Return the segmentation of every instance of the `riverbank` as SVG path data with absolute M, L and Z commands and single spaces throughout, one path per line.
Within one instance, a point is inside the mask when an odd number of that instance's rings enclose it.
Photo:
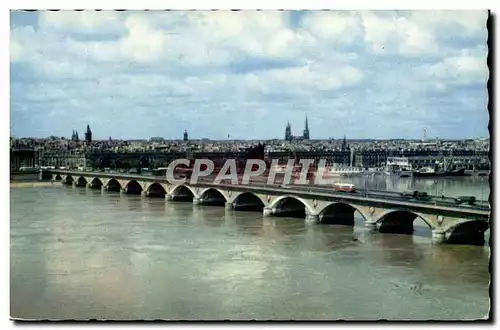
M 10 188 L 25 188 L 44 187 L 52 187 L 53 185 L 53 183 L 49 181 L 38 181 L 34 182 L 24 181 L 25 182 L 16 181 L 12 182 L 11 180 L 10 184 Z

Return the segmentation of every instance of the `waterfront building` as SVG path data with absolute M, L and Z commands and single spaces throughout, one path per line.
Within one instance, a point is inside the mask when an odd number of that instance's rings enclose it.
M 10 148 L 10 169 L 15 171 L 20 169 L 22 167 L 35 167 L 37 164 L 38 155 L 37 151 L 33 148 L 14 148 L 16 149 Z

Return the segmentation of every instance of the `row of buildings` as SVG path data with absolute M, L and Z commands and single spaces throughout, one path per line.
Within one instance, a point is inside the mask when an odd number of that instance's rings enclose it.
M 345 136 L 342 140 L 311 140 L 307 116 L 302 136 L 292 136 L 290 121 L 285 126 L 285 140 L 251 141 L 240 141 L 230 140 L 216 141 L 204 139 L 200 140 L 189 140 L 188 133 L 185 129 L 181 140 L 168 141 L 160 137 L 147 140 L 107 140 L 93 140 L 91 127 L 87 124 L 84 141 L 80 141 L 77 130 L 73 130 L 71 139 L 51 137 L 47 139 L 11 139 L 11 147 L 10 158 L 11 168 L 48 166 L 73 168 L 82 167 L 111 167 L 119 163 L 132 162 L 142 159 L 151 166 L 166 166 L 172 159 L 189 157 L 198 158 L 229 158 L 235 155 L 243 156 L 245 149 L 260 142 L 266 145 L 265 152 L 268 158 L 278 158 L 285 162 L 289 157 L 316 159 L 326 159 L 329 166 L 334 164 L 367 168 L 384 167 L 389 157 L 406 157 L 415 168 L 432 165 L 446 157 L 451 157 L 458 163 L 469 169 L 489 167 L 489 140 L 436 141 L 378 140 L 352 140 L 348 142 Z
M 24 149 L 20 150 L 11 150 L 11 166 L 12 170 L 24 167 L 48 166 L 74 168 L 83 167 L 100 168 L 113 167 L 126 163 L 135 163 L 140 160 L 149 167 L 163 167 L 168 165 L 172 160 L 180 158 L 194 158 L 227 159 L 233 157 L 245 157 L 245 151 L 177 151 L 163 152 L 159 151 L 131 152 L 116 152 L 93 150 L 35 150 Z M 270 159 L 278 159 L 285 164 L 289 158 L 304 159 L 315 159 L 316 163 L 325 158 L 327 166 L 337 165 L 342 166 L 353 166 L 363 168 L 383 168 L 386 164 L 389 157 L 402 157 L 407 158 L 410 164 L 415 168 L 427 166 L 432 166 L 446 158 L 453 159 L 454 163 L 469 170 L 478 169 L 489 169 L 489 155 L 488 151 L 458 150 L 442 152 L 419 150 L 403 150 L 399 151 L 375 150 L 363 150 L 348 149 L 344 150 L 298 151 L 266 151 L 266 157 Z

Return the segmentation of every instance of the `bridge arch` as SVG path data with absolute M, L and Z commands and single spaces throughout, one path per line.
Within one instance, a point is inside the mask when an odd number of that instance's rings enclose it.
M 61 175 L 60 174 L 56 174 L 54 180 L 59 181 L 61 181 L 63 179 Z
M 70 185 L 71 184 L 74 182 L 74 178 L 70 175 L 69 174 L 64 177 L 63 178 L 63 183 Z
M 379 227 L 379 231 L 383 233 L 411 234 L 412 234 L 414 230 L 413 222 L 419 217 L 431 230 L 436 227 L 430 219 L 425 216 L 418 213 L 403 209 L 392 209 L 386 211 L 382 213 L 377 217 L 375 221 Z
M 353 226 L 355 223 L 355 213 L 358 212 L 365 222 L 367 218 L 363 212 L 356 207 L 348 203 L 342 202 L 334 202 L 327 205 L 318 211 L 320 223 L 326 224 L 348 225 Z
M 207 189 L 203 189 L 199 194 L 199 197 L 202 198 L 207 194 L 217 194 L 223 197 L 225 201 L 229 201 L 230 199 L 225 192 L 219 189 L 215 188 L 205 188 Z
M 105 185 L 105 189 L 108 191 L 117 191 L 119 192 L 122 188 L 122 187 L 118 180 L 114 178 L 112 178 L 108 180 Z
M 217 205 L 224 206 L 225 204 L 229 199 L 224 192 L 216 188 L 207 188 L 200 192 L 199 197 L 203 204 L 206 205 Z
M 257 211 L 262 212 L 265 206 L 266 202 L 262 200 L 259 196 L 251 192 L 245 192 L 237 194 L 229 201 L 233 204 L 233 208 L 237 210 L 253 211 Z
M 166 194 L 167 193 L 165 189 L 161 184 L 157 182 L 152 182 L 154 183 L 149 184 L 146 189 L 147 195 L 150 197 L 164 197 Z
M 97 177 L 95 177 L 90 179 L 90 187 L 93 188 L 100 188 L 104 185 L 103 181 L 99 178 Z
M 141 193 L 143 189 L 141 185 L 135 180 L 130 180 L 125 186 L 125 192 L 128 194 L 141 194 Z
M 308 214 L 314 214 L 314 210 L 311 206 L 307 201 L 297 196 L 291 195 L 285 195 L 277 198 L 271 201 L 269 205 L 269 208 L 273 209 L 273 213 L 276 215 L 286 216 L 299 217 L 303 218 Z
M 189 186 L 184 184 L 182 185 L 178 185 L 173 187 L 168 194 L 175 200 L 187 200 L 192 201 L 197 195 L 195 190 Z
M 82 176 L 81 176 L 77 178 L 76 183 L 77 186 L 86 186 L 87 184 L 88 183 L 86 178 Z
M 448 226 L 446 231 L 448 232 L 447 243 L 452 244 L 461 244 L 476 245 L 480 246 L 484 245 L 485 240 L 484 237 L 484 233 L 489 229 L 489 225 L 486 221 L 476 220 L 463 220 L 465 221 L 460 221 Z

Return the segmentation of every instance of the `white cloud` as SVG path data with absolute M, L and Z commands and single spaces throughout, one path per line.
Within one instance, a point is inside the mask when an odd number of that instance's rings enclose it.
M 415 76 L 434 80 L 442 86 L 447 84 L 464 85 L 482 82 L 486 86 L 489 75 L 489 71 L 486 60 L 486 55 L 480 56 L 461 55 L 446 58 L 437 63 L 430 65 L 426 65 L 420 66 L 415 69 Z
M 117 28 L 123 26 L 123 22 L 118 11 L 93 11 L 89 10 L 85 11 L 78 11 L 64 10 L 62 11 L 39 11 L 38 22 L 41 29 L 48 30 L 54 29 L 65 33 L 69 31 L 74 32 L 95 32 L 100 33 L 108 31 L 113 28 Z
M 389 14 L 385 12 L 361 12 L 366 43 L 374 53 L 387 54 L 391 55 L 395 53 L 418 56 L 429 54 L 442 55 L 450 51 L 446 46 L 439 43 L 435 36 L 445 38 L 451 36 L 455 38 L 472 35 L 479 33 L 486 37 L 486 26 L 487 12 L 483 11 L 414 11 L 410 12 L 393 12 Z
M 397 32 L 400 42 L 399 51 L 403 54 L 414 54 L 437 53 L 438 49 L 436 46 L 436 42 L 430 32 L 426 30 L 405 18 L 398 18 L 396 26 Z
M 17 109 L 27 109 L 26 103 L 43 111 L 42 104 L 60 115 L 70 109 L 76 118 L 111 116 L 121 122 L 129 120 L 120 114 L 146 113 L 144 117 L 134 117 L 139 123 L 165 114 L 166 109 L 178 109 L 173 116 L 186 126 L 191 113 L 206 119 L 216 115 L 224 123 L 223 111 L 239 117 L 227 123 L 242 132 L 253 133 L 251 126 L 243 126 L 244 116 L 253 113 L 267 123 L 260 128 L 269 131 L 284 118 L 303 117 L 305 112 L 311 112 L 310 117 L 331 121 L 336 118 L 366 118 L 370 121 L 378 120 L 382 126 L 392 120 L 426 119 L 424 115 L 411 115 L 406 112 L 433 113 L 435 105 L 445 99 L 452 100 L 457 85 L 476 84 L 487 81 L 485 12 L 304 12 L 296 24 L 292 24 L 287 12 L 219 12 L 39 12 L 37 29 L 17 24 L 11 30 L 11 62 L 37 81 L 25 87 L 13 74 L 13 82 L 17 84 L 13 96 Z M 358 129 L 364 134 L 374 125 L 359 126 L 342 125 L 342 129 Z M 456 43 L 448 42 L 452 36 L 468 37 Z M 110 132 L 114 137 L 121 134 Z M 416 104 L 423 104 L 420 110 Z
M 337 89 L 344 86 L 349 86 L 357 84 L 361 82 L 363 75 L 360 70 L 350 66 L 346 66 L 336 67 L 312 64 L 306 66 L 294 68 L 278 70 L 271 70 L 263 74 L 262 78 L 270 89 L 274 86 L 285 85 L 298 89 L 297 93 L 306 88 L 318 91 L 330 90 Z
M 297 39 L 294 33 L 285 27 L 283 13 L 278 12 L 245 14 L 237 12 L 195 12 L 190 15 L 167 12 L 163 16 L 156 14 L 150 17 L 144 13 L 132 13 L 127 14 L 122 22 L 126 32 L 120 40 L 106 41 L 73 41 L 72 45 L 75 49 L 74 53 L 78 52 L 88 54 L 97 60 L 114 61 L 118 59 L 136 62 L 156 62 L 167 59 L 174 61 L 180 60 L 187 65 L 220 64 L 235 56 L 258 56 L 279 58 L 292 55 L 290 49 Z M 70 27 L 81 26 L 87 26 L 86 31 L 98 27 L 104 18 L 90 22 L 86 19 L 80 18 Z M 63 16 L 60 12 L 56 17 L 55 23 L 49 26 L 63 27 L 71 19 L 58 20 Z M 44 20 L 48 22 L 55 17 L 50 16 Z M 175 25 L 183 18 L 182 24 Z M 113 20 L 107 16 L 106 20 Z
M 30 55 L 33 55 L 36 51 L 36 45 L 38 45 L 37 38 L 38 37 L 34 30 L 31 26 L 25 26 L 21 27 L 17 27 L 11 30 L 10 41 L 10 58 L 11 62 L 18 62 L 25 61 L 29 60 Z
M 22 49 L 22 45 L 16 40 L 12 40 L 10 44 L 10 61 L 13 62 L 17 62 L 21 60 L 22 60 L 22 54 L 23 56 Z
M 128 36 L 121 40 L 119 46 L 121 55 L 126 58 L 140 62 L 145 62 L 156 61 L 160 59 L 165 47 L 167 40 L 167 34 L 161 31 L 156 30 L 148 25 L 146 20 L 142 18 L 138 18 L 130 16 L 126 19 L 125 24 L 128 30 Z
M 295 42 L 298 38 L 295 33 L 286 26 L 285 13 L 281 12 L 204 12 L 189 16 L 191 41 L 195 42 L 199 45 L 203 45 L 207 48 L 220 48 L 232 54 L 244 56 L 257 56 L 279 58 L 288 57 L 293 54 L 293 49 L 298 46 Z
M 362 12 L 362 21 L 364 26 L 365 36 L 365 40 L 371 51 L 382 54 L 390 54 L 397 53 L 407 55 L 419 55 L 433 53 L 438 51 L 435 41 L 431 33 L 427 30 L 425 26 L 414 23 L 411 18 L 395 15 L 396 16 L 387 17 L 371 12 Z
M 327 40 L 328 42 L 341 43 L 354 43 L 363 33 L 363 31 L 360 16 L 358 12 L 337 12 L 320 11 L 316 12 L 312 12 L 306 16 L 303 22 L 303 27 L 316 37 L 322 40 Z
M 433 11 L 428 10 L 424 11 L 417 11 L 411 12 L 412 20 L 418 25 L 435 32 L 442 29 L 451 28 L 449 31 L 444 31 L 452 34 L 457 32 L 452 28 L 461 27 L 461 31 L 468 34 L 480 32 L 486 32 L 487 11 L 453 10 L 447 10 Z

